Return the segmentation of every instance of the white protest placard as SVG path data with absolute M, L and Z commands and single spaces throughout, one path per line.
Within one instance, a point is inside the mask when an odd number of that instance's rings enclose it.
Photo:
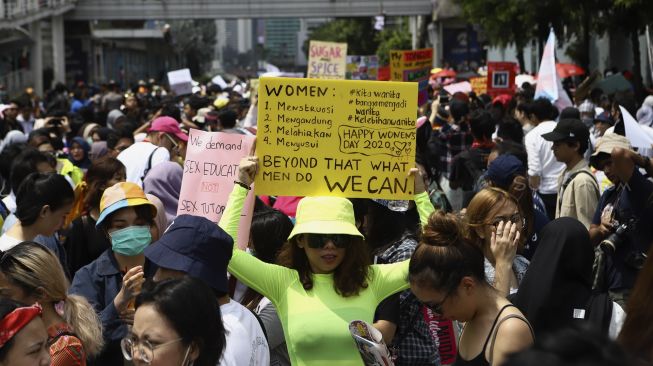
M 192 94 L 193 82 L 191 75 L 190 70 L 186 68 L 187 69 L 183 69 L 167 72 L 168 80 L 171 90 L 177 95 L 181 95 Z
M 471 82 L 465 81 L 457 83 L 451 84 L 444 86 L 444 88 L 449 94 L 453 95 L 459 92 L 461 92 L 467 94 L 473 91 Z
M 218 85 L 220 88 L 225 89 L 229 86 L 228 85 L 221 75 L 216 75 L 211 79 L 212 83 Z
M 224 212 L 228 198 L 238 177 L 238 168 L 240 160 L 251 153 L 255 138 L 251 136 L 218 132 L 209 132 L 192 129 L 190 130 L 177 214 L 188 214 L 207 218 L 217 224 Z M 239 228 L 237 245 L 241 250 L 247 247 L 255 197 L 252 190 L 248 195 L 242 212 Z
M 633 147 L 648 149 L 653 148 L 653 136 L 647 131 L 642 128 L 628 111 L 623 107 L 619 106 L 624 123 L 626 137 L 627 137 Z

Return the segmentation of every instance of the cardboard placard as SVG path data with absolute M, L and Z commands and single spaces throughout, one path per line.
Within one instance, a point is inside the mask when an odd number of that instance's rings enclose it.
M 230 193 L 238 176 L 238 168 L 241 158 L 250 154 L 255 140 L 255 136 L 250 136 L 217 132 L 209 132 L 191 129 L 188 143 L 182 183 L 177 214 L 187 214 L 204 217 L 214 222 L 218 223 L 224 211 Z M 244 206 L 238 231 L 238 247 L 243 249 L 247 247 L 255 196 L 250 190 Z
M 470 82 L 472 87 L 472 89 L 477 95 L 486 94 L 487 92 L 487 76 L 479 76 L 481 77 L 476 77 L 470 78 Z
M 310 41 L 309 48 L 309 54 L 307 78 L 330 79 L 344 79 L 346 70 L 347 43 L 340 43 L 316 41 Z
M 191 75 L 190 70 L 186 68 L 187 69 L 182 69 L 168 72 L 167 76 L 170 88 L 176 95 L 182 95 L 191 94 L 193 86 L 192 83 L 193 81 Z
M 398 200 L 413 199 L 414 182 L 407 172 L 414 166 L 416 131 L 415 127 L 416 115 L 417 83 L 408 83 L 277 78 L 261 78 L 259 93 L 257 152 L 259 167 L 256 180 L 256 194 L 300 196 L 331 196 L 392 199 Z
M 357 56 L 347 56 L 346 79 L 355 80 L 377 80 L 379 64 L 378 63 L 378 56 L 374 55 L 368 56 Z
M 390 51 L 390 80 L 395 81 L 419 82 L 418 101 L 418 106 L 428 102 L 428 82 L 433 60 L 433 48 L 426 49 L 412 50 Z
M 515 79 L 518 65 L 513 62 L 488 62 L 487 93 L 493 98 L 502 94 L 509 94 L 511 95 L 515 93 Z

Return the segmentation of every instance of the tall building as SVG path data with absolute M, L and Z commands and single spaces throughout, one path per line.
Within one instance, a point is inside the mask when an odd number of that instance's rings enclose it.
M 252 51 L 256 42 L 256 19 L 220 19 L 215 21 L 217 33 L 216 40 L 215 54 L 212 68 L 214 72 L 223 72 L 234 68 L 242 66 L 239 57 Z
M 267 61 L 278 66 L 286 66 L 284 67 L 294 66 L 298 53 L 301 52 L 298 42 L 298 33 L 301 27 L 301 23 L 300 19 L 294 18 L 276 18 L 265 20 L 265 41 L 264 45 Z

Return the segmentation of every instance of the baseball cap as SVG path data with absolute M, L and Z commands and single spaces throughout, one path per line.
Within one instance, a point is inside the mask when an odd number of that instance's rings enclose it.
M 578 119 L 564 119 L 559 121 L 553 131 L 542 135 L 542 138 L 548 141 L 558 141 L 572 139 L 572 140 L 585 141 L 589 139 L 589 130 L 583 122 Z
M 616 123 L 612 117 L 609 112 L 605 111 L 594 117 L 594 122 L 600 122 L 608 124 L 612 126 Z
M 352 202 L 345 198 L 335 197 L 305 197 L 300 200 L 297 207 L 296 216 L 296 223 L 288 239 L 290 239 L 299 234 L 305 234 L 309 233 L 318 234 L 344 234 L 363 237 L 356 226 Z
M 159 267 L 183 272 L 194 278 L 200 279 L 219 292 L 229 293 L 227 271 L 228 264 L 232 256 L 233 246 L 233 238 L 222 229 L 218 225 L 203 217 L 188 215 L 179 215 L 171 224 L 159 240 L 147 247 L 144 252 L 145 257 Z
M 157 209 L 147 198 L 143 190 L 136 184 L 129 182 L 120 182 L 106 189 L 101 197 L 100 206 L 100 215 L 95 226 L 98 227 L 105 220 L 107 216 L 120 209 L 127 207 L 132 207 L 144 205 L 149 205 L 153 212 L 153 216 L 156 216 Z
M 166 116 L 162 116 L 157 118 L 153 121 L 151 126 L 147 132 L 161 132 L 168 133 L 173 135 L 182 141 L 188 141 L 188 135 L 184 134 L 180 128 L 179 124 L 176 120 L 171 117 Z
M 489 166 L 485 174 L 485 179 L 490 180 L 500 187 L 508 187 L 512 181 L 514 176 L 519 173 L 524 174 L 526 173 L 526 168 L 521 160 L 511 154 L 499 155 Z

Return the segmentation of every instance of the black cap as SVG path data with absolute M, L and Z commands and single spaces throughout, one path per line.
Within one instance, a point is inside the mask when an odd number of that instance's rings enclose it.
M 587 141 L 589 138 L 589 130 L 581 120 L 577 119 L 564 119 L 559 121 L 553 131 L 542 135 L 542 138 L 548 141 L 575 140 L 580 141 Z

